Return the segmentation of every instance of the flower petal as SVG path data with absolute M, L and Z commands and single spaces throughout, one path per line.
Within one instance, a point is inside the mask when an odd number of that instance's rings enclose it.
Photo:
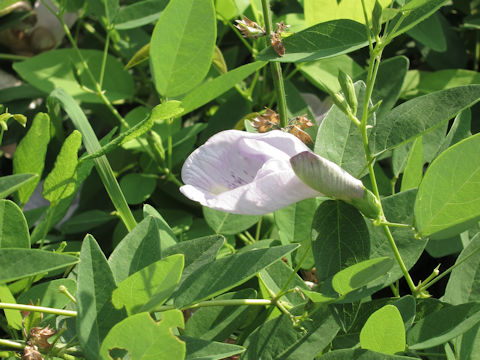
M 303 199 L 321 195 L 303 183 L 294 173 L 289 162 L 290 157 L 302 151 L 308 151 L 308 147 L 293 135 L 278 131 L 271 131 L 263 134 L 249 133 L 233 130 L 228 130 L 215 135 L 204 144 L 193 152 L 186 161 L 182 169 L 182 179 L 186 185 L 180 188 L 181 192 L 189 198 L 200 203 L 205 206 L 224 211 L 239 214 L 259 215 L 271 212 Z

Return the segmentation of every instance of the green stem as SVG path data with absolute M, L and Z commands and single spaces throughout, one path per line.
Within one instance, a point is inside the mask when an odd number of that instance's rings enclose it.
M 63 293 L 68 298 L 75 304 L 77 303 L 76 299 L 75 298 L 68 290 L 64 285 L 60 285 L 62 286 L 59 286 L 59 292 Z
M 278 294 L 283 294 L 290 283 L 294 278 L 295 274 L 297 274 L 301 267 L 301 266 L 306 259 L 310 251 L 312 246 L 311 242 L 310 242 L 307 249 L 306 248 L 305 252 L 293 271 L 292 271 L 284 285 L 282 287 L 277 295 L 278 297 Z
M 276 98 L 278 107 L 278 112 L 280 116 L 280 127 L 285 128 L 288 126 L 287 111 L 286 100 L 283 77 L 281 66 L 279 62 L 270 62 L 270 65 L 276 94 Z M 262 0 L 262 5 L 265 27 L 267 35 L 266 44 L 268 47 L 268 38 L 273 31 L 272 28 L 272 23 L 270 11 L 270 7 L 269 0 Z
M 29 59 L 31 57 L 26 56 L 9 54 L 4 53 L 0 53 L 0 59 L 17 61 L 21 61 Z
M 373 192 L 379 201 L 380 207 L 380 219 L 384 224 L 381 225 L 397 262 L 400 267 L 408 285 L 412 293 L 417 296 L 419 292 L 414 283 L 402 258 L 388 225 L 387 225 L 380 199 L 380 195 L 374 169 L 374 157 L 371 153 L 369 148 L 367 128 L 368 117 L 369 113 L 368 108 L 370 103 L 381 58 L 383 49 L 385 44 L 377 42 L 374 49 L 368 25 L 369 21 L 364 0 L 362 0 L 362 5 L 366 23 L 367 23 L 367 34 L 369 41 L 372 45 L 370 49 L 370 60 L 367 73 L 366 88 L 363 104 L 362 119 L 361 117 L 360 126 L 366 159 L 368 166 L 369 174 L 372 186 Z M 394 31 L 399 27 L 395 26 Z M 401 17 L 399 22 L 403 21 Z
M 110 40 L 111 30 L 107 28 L 107 33 L 105 43 L 100 73 L 99 79 L 98 81 L 100 89 L 102 88 L 107 59 L 109 46 Z
M 462 264 L 480 251 L 480 248 L 477 248 L 477 249 L 467 256 L 460 261 L 456 263 L 441 274 L 436 277 L 431 281 L 427 283 L 422 284 L 418 287 L 422 290 L 426 290 L 431 286 L 453 271 L 454 269 Z
M 243 306 L 247 305 L 254 306 L 268 306 L 273 304 L 272 300 L 266 299 L 233 299 L 229 300 L 214 300 L 204 301 L 191 305 L 182 308 L 179 310 L 202 308 L 202 307 L 225 306 Z M 156 309 L 155 312 L 161 312 L 169 310 L 175 309 L 175 305 L 163 305 Z
M 391 248 L 394 253 L 395 258 L 397 262 L 401 269 L 407 283 L 410 289 L 414 295 L 418 295 L 419 292 L 414 283 L 402 258 L 397 246 L 391 233 L 389 226 L 383 225 L 382 227 L 386 235 Z M 383 214 L 383 209 L 382 212 Z
M 12 348 L 16 349 L 23 350 L 25 346 L 21 343 L 15 341 L 4 339 L 0 339 L 0 346 L 6 346 L 4 347 Z
M 4 303 L 0 303 L 0 309 L 8 309 L 24 311 L 29 311 L 45 313 L 65 316 L 72 317 L 76 317 L 78 312 L 74 311 L 38 306 L 20 304 Z
M 262 222 L 263 218 L 260 218 L 260 219 L 257 224 L 255 236 L 255 241 L 259 241 L 260 240 L 261 230 Z

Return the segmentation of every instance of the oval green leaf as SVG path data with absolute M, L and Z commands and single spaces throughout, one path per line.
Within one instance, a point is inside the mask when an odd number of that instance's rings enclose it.
M 146 312 L 133 315 L 116 324 L 110 331 L 103 342 L 99 351 L 93 358 L 98 358 L 99 353 L 102 359 L 122 358 L 126 355 L 131 359 L 184 359 L 186 351 L 185 343 L 173 335 L 172 327 L 176 331 L 176 327 L 184 327 L 183 314 L 178 310 L 171 310 L 162 313 L 162 318 L 159 322 L 155 322 Z
M 216 37 L 216 21 L 214 5 L 212 0 L 172 0 L 162 13 L 153 31 L 150 48 L 150 56 L 156 89 L 162 96 L 171 97 L 184 94 L 199 84 L 207 74 L 212 61 Z
M 430 314 L 416 323 L 408 333 L 408 341 L 409 349 L 415 350 L 431 348 L 449 341 L 464 333 L 480 322 L 480 303 L 466 303 L 460 305 L 444 307 Z
M 480 219 L 480 187 L 478 186 L 480 179 L 480 133 L 466 139 L 456 144 L 445 151 L 430 165 L 420 186 L 415 205 L 415 220 L 417 229 L 422 236 L 431 236 L 441 238 L 449 237 L 458 234 Z
M 382 258 L 369 259 L 350 266 L 342 270 L 333 276 L 332 281 L 333 289 L 341 295 L 345 295 L 349 292 L 361 287 L 378 278 L 383 275 L 392 268 L 394 264 L 393 260 L 387 257 L 380 257 Z
M 30 236 L 27 222 L 20 208 L 13 202 L 9 200 L 0 200 L 0 248 L 30 248 Z
M 15 63 L 13 67 L 22 78 L 27 82 L 45 93 L 50 93 L 55 89 L 60 87 L 77 100 L 88 102 L 99 103 L 103 102 L 99 96 L 85 90 L 77 81 L 78 78 L 83 85 L 91 89 L 95 88 L 89 77 L 83 69 L 82 62 L 73 49 L 60 49 L 46 52 L 33 57 L 24 61 Z M 105 96 L 111 101 L 129 99 L 133 97 L 134 89 L 133 79 L 129 73 L 124 70 L 124 66 L 113 55 L 108 55 L 106 65 L 107 71 L 104 78 L 102 87 L 105 92 Z M 82 55 L 85 60 L 95 79 L 99 79 L 103 60 L 103 51 L 95 50 L 81 50 Z M 74 72 L 79 72 L 78 77 Z
M 184 264 L 184 255 L 177 254 L 162 259 L 144 268 L 130 276 L 119 284 L 117 288 L 112 295 L 112 301 L 115 307 L 119 309 L 125 307 L 129 315 L 141 312 L 151 312 L 157 307 L 161 305 L 168 299 L 175 289 L 180 280 Z
M 360 344 L 362 348 L 392 355 L 398 352 L 403 352 L 406 346 L 404 322 L 398 309 L 393 305 L 386 305 L 373 313 L 367 320 L 360 333 Z
M 408 101 L 396 107 L 376 124 L 370 136 L 370 141 L 372 153 L 378 155 L 384 151 L 389 150 L 414 139 L 414 138 L 427 132 L 444 122 L 452 118 L 462 110 L 474 104 L 480 100 L 480 85 L 468 85 L 449 89 L 418 97 Z
M 348 53 L 368 45 L 368 41 L 364 25 L 354 21 L 345 19 L 339 19 L 318 24 L 283 39 L 283 44 L 285 48 L 286 52 L 284 56 L 279 56 L 274 50 L 272 46 L 270 46 L 259 53 L 256 59 L 264 61 L 296 62 L 307 61 L 312 61 Z

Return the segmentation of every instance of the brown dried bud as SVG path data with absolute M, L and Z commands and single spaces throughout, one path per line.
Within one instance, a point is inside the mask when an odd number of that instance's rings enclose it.
M 276 31 L 274 32 L 279 35 L 280 35 L 288 30 L 289 27 L 290 29 L 290 25 L 286 25 L 282 20 L 280 23 L 276 23 L 277 27 Z
M 252 120 L 252 126 L 257 129 L 259 133 L 263 133 L 268 131 L 273 127 L 277 127 L 280 121 L 279 114 L 272 110 L 267 107 L 266 108 L 266 112 L 262 115 L 260 115 L 256 117 Z
M 235 20 L 236 24 L 238 25 L 234 25 L 242 34 L 245 37 L 250 37 L 257 38 L 266 34 L 265 30 L 259 25 L 255 22 L 249 19 L 245 16 L 243 16 L 243 20 Z
M 298 126 L 296 125 L 294 125 L 290 127 L 289 133 L 295 136 L 301 140 L 302 142 L 306 144 L 313 143 L 313 141 L 309 134 L 307 133 Z
M 36 346 L 27 345 L 26 347 L 25 345 L 24 352 L 22 358 L 22 360 L 44 360 L 44 359 Z
M 283 56 L 285 53 L 285 49 L 280 36 L 278 33 L 273 33 L 272 31 L 271 36 L 271 44 L 275 51 L 279 56 Z
M 29 336 L 29 342 L 37 346 L 42 349 L 47 349 L 51 346 L 49 342 L 46 340 L 55 334 L 55 330 L 54 330 L 48 326 L 46 328 L 34 327 L 30 329 Z
M 294 120 L 294 125 L 298 126 L 299 128 L 303 130 L 307 128 L 315 126 L 314 125 L 314 124 L 311 120 L 307 118 L 306 114 L 299 116 L 297 116 Z

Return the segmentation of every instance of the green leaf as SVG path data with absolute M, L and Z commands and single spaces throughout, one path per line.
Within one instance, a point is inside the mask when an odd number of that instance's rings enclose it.
M 233 92 L 231 96 L 229 96 L 225 103 L 221 104 L 212 117 L 208 121 L 208 125 L 206 129 L 202 131 L 199 137 L 199 143 L 203 144 L 205 142 L 213 135 L 223 130 L 234 129 L 238 122 L 244 119 L 244 116 L 250 113 L 252 109 L 251 107 L 252 103 L 237 92 Z
M 368 259 L 370 254 L 370 243 L 368 231 L 364 219 L 357 209 L 341 201 L 328 200 L 322 203 L 318 208 L 314 216 L 312 228 L 312 248 L 315 260 L 318 280 L 322 281 L 332 276 L 347 267 Z
M 111 213 L 99 210 L 90 210 L 81 213 L 70 218 L 61 225 L 61 231 L 65 234 L 73 234 L 77 233 L 86 232 L 99 226 L 104 224 L 117 218 Z
M 75 129 L 71 135 L 67 137 L 58 155 L 53 169 L 46 178 L 43 185 L 43 197 L 53 203 L 55 203 L 71 195 L 75 191 L 77 175 L 78 151 L 81 145 L 82 139 L 81 133 Z
M 185 360 L 219 360 L 223 359 L 230 358 L 245 351 L 244 347 L 232 344 L 226 343 L 216 342 L 212 342 L 196 338 L 182 336 L 181 340 L 185 341 L 186 345 L 186 353 Z
M 405 5 L 400 8 L 400 11 L 405 11 L 414 10 L 426 4 L 426 3 L 431 0 L 409 0 Z
M 405 191 L 413 188 L 417 188 L 422 180 L 423 172 L 423 158 L 422 137 L 418 137 L 415 141 L 411 150 L 410 151 L 402 179 L 401 187 L 401 191 Z
M 308 25 L 312 25 L 317 23 L 321 23 L 341 18 L 344 19 L 351 19 L 363 24 L 365 23 L 365 18 L 363 12 L 362 3 L 359 1 L 348 1 L 326 0 L 304 0 L 304 11 L 306 20 Z M 371 15 L 375 4 L 375 0 L 366 0 L 365 3 L 370 21 L 371 19 Z M 383 8 L 387 6 L 393 1 L 389 0 L 380 0 L 380 4 Z
M 437 152 L 433 157 L 433 159 L 435 158 L 449 147 L 464 139 L 465 139 L 472 135 L 470 128 L 471 128 L 471 113 L 470 109 L 465 109 L 457 115 L 454 121 L 449 130 L 447 136 L 443 140 L 440 146 L 438 147 Z
M 196 87 L 206 76 L 212 61 L 216 37 L 216 24 L 215 11 L 212 0 L 171 0 L 162 13 L 153 31 L 150 49 L 150 59 L 152 66 L 154 80 L 157 91 L 163 96 L 170 97 L 181 95 Z
M 357 50 L 368 45 L 368 39 L 367 39 L 364 25 L 354 21 L 345 19 L 339 19 L 318 24 L 301 31 L 282 40 L 286 51 L 285 55 L 281 57 L 275 52 L 272 45 L 261 51 L 257 56 L 256 60 L 267 61 L 294 62 L 319 60 L 319 59 L 341 55 Z
M 314 85 L 325 92 L 331 92 L 336 93 L 340 91 L 340 86 L 338 82 L 338 74 L 340 70 L 344 72 L 353 78 L 355 78 L 363 72 L 363 68 L 347 55 L 341 55 L 312 62 L 295 64 L 297 67 L 304 76 Z
M 151 196 L 155 189 L 157 184 L 157 181 L 156 177 L 147 174 L 129 173 L 123 177 L 120 181 L 120 187 L 123 193 L 128 204 L 133 205 L 140 204 L 147 200 Z
M 408 98 L 450 88 L 474 84 L 480 84 L 480 73 L 471 70 L 459 69 L 447 69 L 433 72 L 414 70 L 408 71 L 402 90 L 401 96 L 404 98 Z
M 165 249 L 173 245 L 177 244 L 177 239 L 172 229 L 169 225 L 157 210 L 150 205 L 146 204 L 143 206 L 144 217 L 151 216 L 153 217 L 158 229 L 159 235 L 163 245 Z
M 434 14 L 418 24 L 407 32 L 412 38 L 429 48 L 435 51 L 439 52 L 443 52 L 447 50 L 447 46 L 446 37 L 443 32 L 442 25 L 439 18 L 438 14 Z
M 133 55 L 125 66 L 126 70 L 130 69 L 148 60 L 149 58 L 150 47 L 150 43 L 148 43 L 145 45 Z
M 5 317 L 7 321 L 8 327 L 17 330 L 22 330 L 22 322 L 23 318 L 21 312 L 18 310 L 4 309 Z M 15 299 L 7 285 L 1 284 L 0 287 L 0 302 L 13 304 L 17 304 L 16 303 Z
M 47 147 L 50 140 L 50 120 L 48 115 L 44 113 L 38 113 L 35 117 L 31 126 L 28 132 L 22 139 L 18 145 L 15 152 L 13 162 L 13 174 L 32 173 L 37 175 L 36 180 L 31 182 L 26 186 L 19 189 L 18 194 L 20 202 L 24 204 L 28 201 L 39 182 L 43 172 Z
M 399 311 L 402 317 L 406 330 L 408 330 L 414 322 L 416 314 L 416 302 L 415 298 L 411 295 L 407 295 L 400 298 L 392 303 Z
M 480 160 L 478 156 L 480 149 L 480 134 L 477 134 L 454 145 L 444 152 L 430 165 L 420 186 L 415 207 L 415 220 L 417 229 L 422 236 L 431 236 L 441 238 L 449 237 L 461 232 L 477 222 L 480 218 L 480 203 L 476 200 L 480 199 L 480 189 L 478 185 L 480 178 Z
M 480 85 L 469 85 L 445 90 L 415 98 L 404 103 L 396 107 L 379 122 L 372 132 L 370 138 L 371 150 L 376 155 L 405 143 L 426 132 L 431 130 L 441 123 L 450 119 L 464 109 L 476 103 L 480 98 Z
M 95 89 L 95 87 L 86 73 L 79 58 L 73 49 L 59 49 L 48 51 L 21 62 L 16 62 L 13 67 L 24 80 L 40 90 L 47 94 L 60 87 L 77 100 L 86 102 L 101 103 L 102 101 L 98 96 L 83 89 L 77 81 L 73 69 L 80 72 L 79 77 L 83 85 L 91 89 Z M 108 55 L 106 65 L 107 71 L 104 76 L 102 88 L 105 92 L 105 96 L 111 101 L 129 99 L 133 97 L 134 87 L 133 80 L 130 74 L 124 70 L 123 65 L 113 55 Z M 99 79 L 103 57 L 103 51 L 95 50 L 80 50 L 87 64 L 95 79 Z
M 108 260 L 111 269 L 116 282 L 119 283 L 138 271 L 162 258 L 164 248 L 164 244 L 157 227 L 156 222 L 152 216 L 148 216 L 142 221 L 130 232 L 124 237 L 111 254 Z
M 350 266 L 340 271 L 333 276 L 332 281 L 333 289 L 341 295 L 344 295 L 354 290 L 363 286 L 385 274 L 385 273 L 391 269 L 394 264 L 393 260 L 387 257 L 380 258 L 377 258 L 366 260 Z
M 220 235 L 213 235 L 211 236 L 202 237 L 186 241 L 182 241 L 166 249 L 163 256 L 167 256 L 175 254 L 183 254 L 185 257 L 185 265 L 183 270 L 181 283 L 192 274 L 206 264 L 211 263 L 216 257 L 218 252 L 225 242 L 225 238 Z
M 402 317 L 397 307 L 390 305 L 386 305 L 372 314 L 368 319 L 361 331 L 360 336 L 360 344 L 362 348 L 392 355 L 398 352 L 404 352 L 406 344 L 405 339 L 405 329 Z
M 314 215 L 318 205 L 317 199 L 306 199 L 274 212 L 275 223 L 278 228 L 280 238 L 283 244 L 296 243 L 310 244 L 311 240 L 311 229 Z M 313 267 L 313 254 L 310 253 L 308 260 L 304 261 L 303 266 L 305 269 L 309 269 Z M 304 246 L 303 246 L 295 253 L 298 260 L 304 253 Z
M 283 314 L 262 324 L 249 335 L 244 344 L 247 349 L 242 358 L 247 360 L 268 359 L 297 360 L 312 359 L 324 349 L 333 339 L 339 330 L 339 326 L 328 307 L 321 307 L 311 314 L 309 319 L 301 323 L 302 331 L 293 325 L 291 318 Z
M 407 17 L 403 19 L 402 13 L 398 14 L 395 18 L 391 20 L 389 25 L 389 29 L 396 29 L 395 33 L 387 35 L 390 37 L 396 37 L 412 28 L 414 26 L 421 22 L 434 13 L 441 7 L 446 4 L 446 0 L 429 0 L 422 4 L 421 6 L 417 7 L 409 12 Z M 401 20 L 401 25 L 397 27 L 397 23 Z M 423 0 L 414 0 L 417 1 L 425 1 Z
M 20 208 L 13 202 L 9 200 L 2 200 L 0 202 L 0 248 L 23 248 L 30 249 L 30 236 L 27 222 Z
M 322 360 L 343 360 L 347 359 L 352 360 L 410 360 L 419 359 L 416 357 L 411 357 L 396 355 L 390 355 L 362 349 L 344 349 L 340 350 L 336 350 L 322 355 Z
M 6 249 L 0 249 L 0 284 L 12 281 L 26 277 L 45 273 L 51 271 L 65 268 L 78 262 L 78 258 L 69 255 L 36 249 L 28 249 L 8 248 Z
M 244 282 L 269 265 L 296 249 L 298 245 L 288 245 L 264 249 L 252 250 L 244 253 L 231 255 L 206 264 L 198 269 L 195 273 L 191 274 L 180 286 L 174 295 L 174 303 L 177 308 L 181 308 L 186 306 L 218 295 Z
M 149 24 L 157 20 L 168 2 L 167 0 L 143 0 L 131 4 L 121 8 L 115 19 L 115 28 L 118 30 L 124 30 L 136 28 L 145 25 Z
M 129 315 L 142 312 L 151 312 L 164 303 L 171 295 L 179 283 L 184 263 L 184 259 L 183 255 L 172 255 L 147 266 L 122 281 L 112 295 L 112 301 L 114 306 L 118 309 L 125 307 Z
M 215 99 L 244 79 L 267 64 L 267 62 L 261 61 L 257 61 L 252 63 L 241 66 L 224 74 L 219 76 L 212 80 L 203 83 L 190 92 L 181 99 L 184 110 L 183 114 L 186 114 Z
M 408 333 L 407 340 L 410 349 L 414 350 L 427 349 L 444 343 L 455 338 L 460 335 L 466 332 L 480 321 L 480 303 L 466 303 L 453 306 L 445 307 L 430 314 L 416 323 Z
M 116 310 L 111 302 L 112 293 L 116 287 L 115 281 L 112 272 L 106 259 L 101 249 L 95 240 L 91 235 L 87 235 L 83 241 L 80 256 L 80 262 L 78 269 L 77 293 L 76 294 L 78 315 L 76 319 L 76 330 L 84 355 L 88 358 L 95 359 L 99 359 L 100 347 L 103 340 L 112 327 L 125 317 L 125 313 Z
M 246 230 L 258 222 L 261 217 L 259 216 L 240 215 L 232 214 L 216 210 L 206 207 L 202 207 L 203 214 L 207 223 L 212 229 L 216 234 L 233 235 Z
M 156 323 L 147 312 L 136 314 L 125 319 L 114 326 L 104 340 L 96 358 L 100 355 L 102 359 L 121 358 L 128 356 L 132 359 L 153 359 L 160 360 L 181 359 L 185 359 L 186 348 L 185 343 L 177 338 L 174 334 L 177 327 L 183 327 L 183 314 L 178 310 L 172 310 L 161 313 L 162 319 Z
M 480 301 L 480 258 L 479 254 L 480 250 L 480 233 L 477 233 L 472 239 L 466 248 L 461 252 L 456 261 L 457 267 L 454 268 L 450 275 L 442 300 L 451 304 L 456 305 L 472 301 Z
M 8 196 L 21 188 L 25 185 L 29 184 L 31 182 L 38 182 L 39 177 L 37 174 L 27 173 L 18 174 L 5 176 L 0 177 L 0 200 Z
M 319 126 L 314 148 L 314 152 L 323 157 L 335 163 L 354 176 L 359 176 L 365 169 L 365 164 L 366 166 L 364 147 L 360 130 L 348 117 L 347 115 L 334 104 Z M 358 117 L 363 111 L 363 107 L 365 91 L 365 84 L 358 81 L 355 85 L 359 106 L 357 113 Z M 368 122 L 372 123 L 373 119 Z
M 197 309 L 192 317 L 187 321 L 184 334 L 189 337 L 194 337 L 199 339 L 215 341 L 222 341 L 227 338 L 245 322 L 248 315 L 253 309 L 247 305 L 242 306 L 225 306 L 205 307 Z M 252 289 L 243 289 L 238 291 L 224 294 L 215 298 L 215 300 L 226 300 L 256 298 L 256 291 Z

